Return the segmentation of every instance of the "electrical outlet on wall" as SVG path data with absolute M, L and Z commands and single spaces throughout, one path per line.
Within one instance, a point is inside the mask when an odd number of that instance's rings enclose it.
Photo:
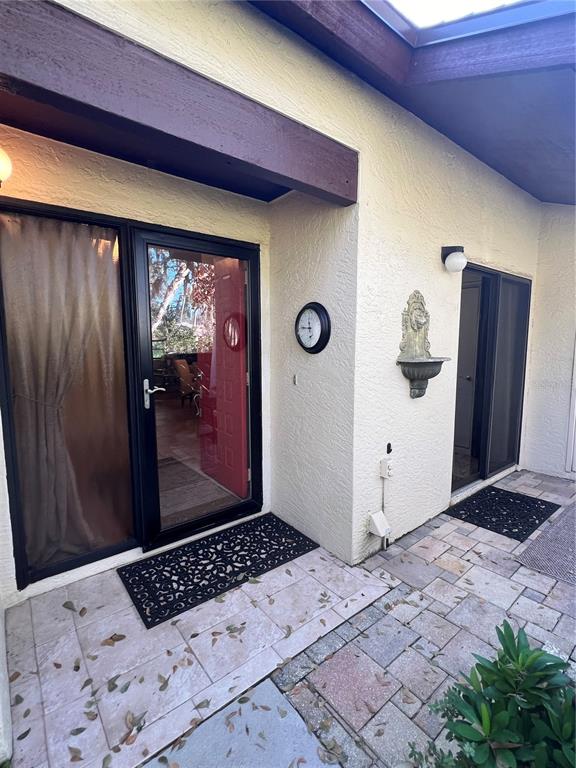
M 380 460 L 380 476 L 384 479 L 391 479 L 393 475 L 393 460 L 389 458 L 385 458 Z

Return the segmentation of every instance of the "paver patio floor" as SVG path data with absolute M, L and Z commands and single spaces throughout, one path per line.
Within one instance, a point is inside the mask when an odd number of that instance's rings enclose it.
M 353 768 L 391 767 L 406 757 L 408 741 L 445 740 L 439 720 L 429 712 L 427 704 L 439 697 L 472 662 L 472 653 L 494 654 L 494 625 L 506 618 L 525 628 L 534 645 L 545 645 L 575 663 L 576 605 L 573 587 L 524 568 L 515 558 L 525 545 L 441 514 L 358 567 L 349 567 L 320 548 L 151 630 L 145 629 L 114 570 L 31 599 L 7 611 L 8 656 L 14 737 L 14 768 L 60 768 L 77 763 L 88 768 L 136 768 L 176 739 L 176 745 L 151 761 L 152 767 L 175 764 L 179 768 L 211 768 L 228 764 L 234 768 L 309 768 L 330 763 Z M 574 484 L 520 471 L 499 484 L 511 490 L 529 490 L 564 505 L 574 500 Z M 541 529 L 553 523 L 561 508 Z

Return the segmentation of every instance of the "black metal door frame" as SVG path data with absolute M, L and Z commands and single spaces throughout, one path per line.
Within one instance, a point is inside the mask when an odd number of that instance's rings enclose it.
M 515 465 L 518 461 L 521 436 L 523 403 L 524 397 L 528 336 L 531 300 L 531 280 L 526 278 L 472 263 L 467 267 L 482 274 L 482 282 L 477 369 L 477 388 L 474 406 L 474 430 L 477 431 L 479 443 L 479 471 L 462 483 L 452 487 L 454 491 L 479 479 L 487 479 Z M 495 382 L 501 285 L 503 280 L 519 283 L 526 286 L 528 290 L 528 313 L 524 337 L 518 340 L 523 353 L 523 373 L 518 395 L 520 402 L 520 416 L 516 438 L 516 458 L 506 466 L 489 471 L 495 390 Z
M 249 396 L 248 419 L 249 451 L 251 477 L 249 498 L 225 509 L 162 531 L 161 527 L 156 444 L 155 403 L 152 397 L 149 409 L 138 407 L 141 432 L 143 495 L 143 517 L 142 544 L 145 551 L 260 511 L 262 506 L 261 437 L 261 402 L 260 383 L 261 373 L 260 352 L 259 251 L 257 246 L 163 229 L 153 228 L 134 228 L 132 232 L 133 251 L 135 258 L 136 336 L 138 340 L 137 365 L 139 380 L 134 393 L 138 403 L 142 404 L 144 379 L 153 382 L 152 343 L 150 313 L 147 244 L 151 244 L 188 250 L 218 256 L 227 256 L 246 262 L 248 270 L 247 300 Z
M 261 342 L 260 327 L 260 279 L 259 248 L 257 244 L 210 236 L 146 222 L 8 197 L 0 195 L 0 212 L 42 216 L 68 221 L 115 227 L 119 232 L 120 266 L 126 373 L 134 531 L 132 537 L 119 544 L 71 558 L 63 562 L 37 569 L 31 568 L 27 559 L 25 533 L 22 516 L 8 357 L 6 353 L 6 330 L 3 295 L 0 274 L 0 397 L 17 588 L 22 589 L 34 582 L 140 546 L 145 550 L 179 540 L 193 534 L 260 511 L 262 506 Z M 154 515 L 152 505 L 158 498 L 149 474 L 151 442 L 150 427 L 142 417 L 141 399 L 143 374 L 142 345 L 145 334 L 138 291 L 144 290 L 136 252 L 138 233 L 152 234 L 155 241 L 193 243 L 204 252 L 222 256 L 230 255 L 248 261 L 248 368 L 250 377 L 249 412 L 251 495 L 249 499 L 195 523 L 181 525 L 154 536 Z M 148 286 L 146 281 L 146 298 L 148 302 Z

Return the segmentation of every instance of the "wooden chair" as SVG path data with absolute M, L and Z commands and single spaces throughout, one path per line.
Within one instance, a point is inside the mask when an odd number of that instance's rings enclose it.
M 191 370 L 186 360 L 182 359 L 176 359 L 173 363 L 174 367 L 179 378 L 179 386 L 182 408 L 186 400 L 189 400 L 191 405 L 193 404 L 195 408 L 197 417 L 200 415 L 200 381 L 201 373 L 194 374 Z

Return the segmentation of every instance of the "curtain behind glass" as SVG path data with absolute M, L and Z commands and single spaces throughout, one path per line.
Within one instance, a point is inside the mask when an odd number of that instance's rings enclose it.
M 29 566 L 38 568 L 124 541 L 132 532 L 132 525 L 126 393 L 117 232 L 113 229 L 31 216 L 0 214 L 0 254 L 20 490 Z

